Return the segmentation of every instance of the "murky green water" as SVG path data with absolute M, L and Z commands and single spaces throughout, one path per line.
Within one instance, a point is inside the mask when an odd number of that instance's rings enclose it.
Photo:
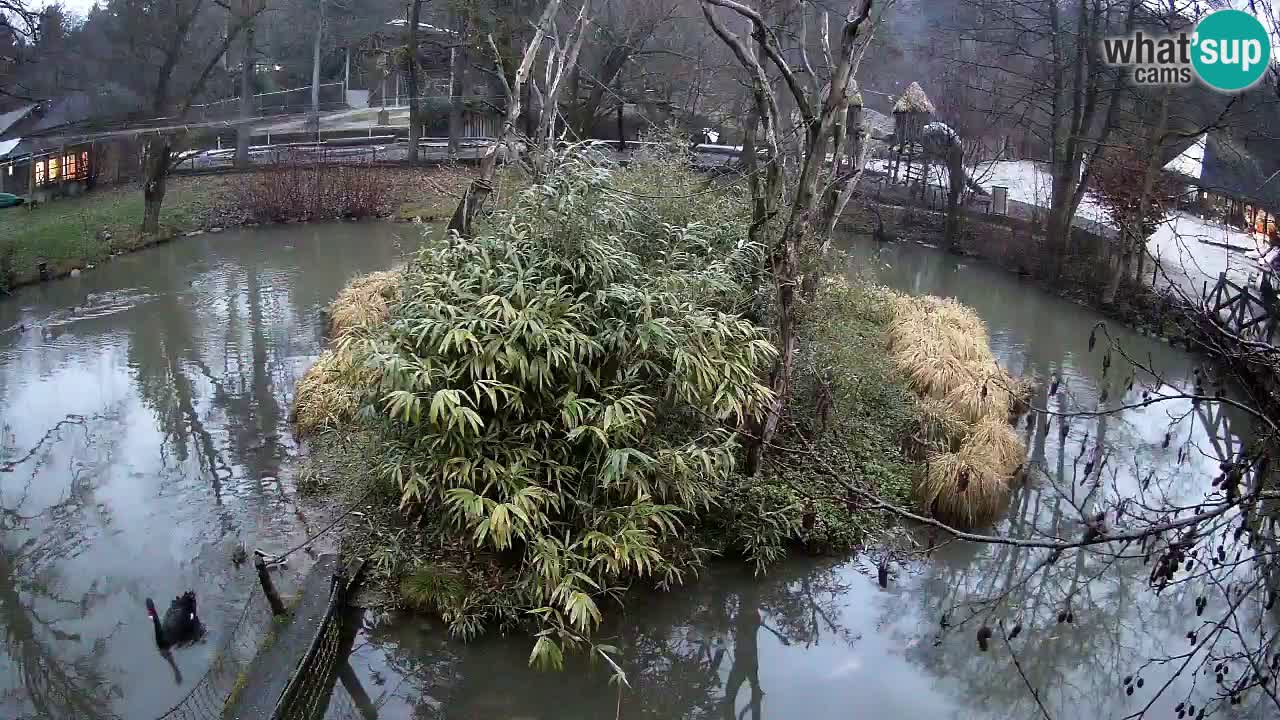
M 227 559 L 237 539 L 271 552 L 317 528 L 324 512 L 297 499 L 288 472 L 297 451 L 286 422 L 294 384 L 322 346 L 319 310 L 352 274 L 391 265 L 398 255 L 397 235 L 417 239 L 409 226 L 345 225 L 272 229 L 192 238 L 120 260 L 73 279 L 26 290 L 0 304 L 0 468 L 0 539 L 0 717 L 152 718 L 184 695 L 209 662 L 210 649 L 254 587 L 250 568 L 236 570 Z M 712 567 L 699 582 L 672 594 L 635 599 L 608 629 L 631 687 L 611 686 L 602 663 L 577 659 L 564 674 L 537 673 L 527 668 L 528 639 L 492 637 L 465 644 L 449 640 L 440 625 L 414 618 L 368 618 L 351 662 L 384 718 L 909 718 L 1033 718 L 1042 716 L 1003 643 L 984 655 L 974 651 L 972 607 L 999 598 L 985 622 L 1022 622 L 1025 630 L 1012 644 L 1023 672 L 1054 720 L 1119 718 L 1139 710 L 1170 677 L 1172 689 L 1152 706 L 1153 717 L 1169 717 L 1174 704 L 1211 684 L 1162 666 L 1143 669 L 1145 688 L 1126 698 L 1120 680 L 1152 656 L 1183 651 L 1192 598 L 1148 592 L 1144 566 L 1088 554 L 1026 580 L 1039 554 L 950 543 L 926 563 L 898 568 L 888 590 L 879 589 L 861 560 L 793 559 L 758 579 L 735 567 Z M 1075 522 L 1081 506 L 1139 490 L 1148 472 L 1173 478 L 1159 485 L 1175 495 L 1194 496 L 1218 463 L 1201 414 L 1186 413 L 1169 449 L 1161 448 L 1169 417 L 1192 409 L 1162 406 L 1044 432 L 1025 427 L 1033 459 L 1045 472 L 1014 497 L 1008 521 L 1017 531 Z M 869 245 L 854 244 L 855 266 L 874 266 L 881 281 L 906 291 L 957 296 L 984 315 L 998 359 L 1018 373 L 1066 378 L 1053 407 L 1092 408 L 1103 384 L 1099 353 L 1085 350 L 1096 315 L 1020 284 L 1016 278 L 915 246 L 894 246 L 874 257 Z M 142 599 L 165 600 L 188 587 L 198 592 L 210 642 L 175 654 L 187 679 L 180 685 L 153 645 Z M 1158 341 L 1119 333 L 1129 351 L 1152 360 L 1169 383 L 1189 383 L 1195 361 Z M 1111 454 L 1104 487 L 1091 495 L 1074 490 L 1083 452 Z M 1202 451 L 1177 461 L 1183 439 Z M 1058 625 L 1055 615 L 1069 605 L 1075 622 Z M 944 611 L 953 628 L 939 632 Z
M 486 638 L 468 645 L 449 641 L 440 625 L 414 618 L 371 619 L 352 662 L 390 718 L 686 718 L 843 720 L 849 718 L 1043 718 L 1013 662 L 1013 655 L 1054 720 L 1121 718 L 1142 709 L 1168 679 L 1171 688 L 1150 706 L 1151 717 L 1174 717 L 1175 704 L 1210 688 L 1213 679 L 1175 674 L 1170 666 L 1139 668 L 1147 658 L 1184 651 L 1194 598 L 1168 594 L 1156 597 L 1146 588 L 1147 570 L 1138 560 L 1115 563 L 1089 552 L 1027 579 L 1040 554 L 951 543 L 938 548 L 931 562 L 900 568 L 887 591 L 879 589 L 868 561 L 793 559 L 758 579 L 736 567 L 715 567 L 690 588 L 635 600 L 610 630 L 631 687 L 618 690 L 602 663 L 579 662 L 561 674 L 541 674 L 525 667 L 531 643 L 521 638 Z M 987 321 L 997 358 L 1017 373 L 1064 377 L 1063 389 L 1049 403 L 1057 409 L 1097 407 L 1102 385 L 1101 352 L 1086 351 L 1096 314 L 1019 283 L 1015 277 L 914 245 L 889 246 L 879 255 L 869 243 L 851 243 L 851 272 L 873 271 L 883 283 L 908 292 L 954 296 L 975 308 Z M 1218 463 L 1200 416 L 1193 413 L 1176 425 L 1175 435 L 1198 448 L 1177 465 L 1179 441 L 1162 448 L 1169 417 L 1192 409 L 1167 405 L 1072 425 L 1064 436 L 1056 425 L 1023 429 L 1041 475 L 1014 497 L 1007 522 L 1020 534 L 1034 528 L 1070 527 L 1080 515 L 1072 504 L 1093 508 L 1120 494 L 1136 494 L 1148 472 L 1175 476 L 1161 487 L 1178 496 L 1201 492 Z M 1150 358 L 1168 383 L 1187 384 L 1196 368 L 1194 359 L 1157 341 L 1120 331 L 1117 336 L 1136 357 Z M 1082 451 L 1110 455 L 1104 486 L 1090 496 L 1074 481 L 1082 472 Z M 979 623 L 1025 626 L 1010 648 L 997 641 L 989 653 L 977 653 L 974 635 Z M 1111 405 L 1121 400 L 1127 376 L 1112 366 Z M 1144 687 L 1126 697 L 1121 680 L 1130 673 L 1143 677 Z M 1058 624 L 1057 613 L 1070 607 L 1074 622 Z M 945 611 L 952 627 L 943 633 L 938 622 Z
M 251 565 L 238 570 L 228 560 L 237 541 L 275 553 L 316 527 L 324 512 L 299 501 L 288 475 L 297 450 L 287 422 L 294 384 L 323 346 L 320 311 L 352 275 L 394 264 L 400 236 L 418 241 L 414 226 L 348 223 L 325 226 L 290 226 L 191 237 L 111 262 L 77 277 L 23 290 L 0 301 L 0 489 L 0 718 L 153 718 L 185 694 L 209 663 L 212 648 L 254 587 Z M 163 609 L 175 594 L 194 589 L 209 636 L 205 644 L 175 652 L 175 661 L 187 679 L 180 686 L 155 647 L 143 602 L 150 595 Z M 289 568 L 281 581 L 287 585 L 299 568 Z

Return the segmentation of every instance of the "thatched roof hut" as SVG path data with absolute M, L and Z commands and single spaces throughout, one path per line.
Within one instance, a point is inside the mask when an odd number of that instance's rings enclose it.
M 930 115 L 937 111 L 921 87 L 917 82 L 912 82 L 893 107 L 893 114 L 908 113 L 922 113 Z
M 921 130 L 930 121 L 935 109 L 933 105 L 917 82 L 912 82 L 893 107 L 896 135 L 896 143 L 901 147 L 919 142 Z

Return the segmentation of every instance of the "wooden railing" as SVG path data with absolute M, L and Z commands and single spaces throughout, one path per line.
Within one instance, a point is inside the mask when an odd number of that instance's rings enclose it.
M 1205 309 L 1209 316 L 1219 322 L 1229 331 L 1246 339 L 1272 343 L 1277 327 L 1277 292 L 1280 288 L 1280 280 L 1273 272 L 1264 272 L 1258 289 L 1241 285 L 1229 280 L 1224 271 L 1212 291 L 1205 294 Z

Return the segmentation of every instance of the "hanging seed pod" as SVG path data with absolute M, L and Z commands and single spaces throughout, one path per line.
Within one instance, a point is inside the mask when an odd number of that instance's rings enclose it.
M 1096 326 L 1091 332 L 1089 337 L 1088 346 L 1088 351 L 1092 352 L 1095 346 L 1096 342 L 1096 334 L 1097 330 Z
M 1069 610 L 1066 614 L 1065 620 L 1067 624 L 1073 624 L 1074 618 L 1073 612 Z
M 1223 673 L 1219 672 L 1217 672 L 1215 678 L 1216 676 L 1216 681 L 1218 684 L 1222 684 L 1224 679 L 1224 677 Z
M 1104 353 L 1102 364 L 1102 374 L 1104 378 L 1108 371 L 1111 364 L 1111 352 L 1109 348 L 1105 354 Z
M 1169 447 L 1171 440 L 1171 433 L 1166 433 L 1163 441 L 1162 448 L 1166 449 Z
M 1135 381 L 1135 377 L 1131 376 L 1127 384 L 1126 389 L 1126 393 L 1131 392 L 1133 388 Z
M 984 625 L 978 629 L 976 636 L 978 646 L 981 652 L 986 652 L 988 649 L 988 642 L 992 636 L 992 631 L 990 627 Z
M 1012 640 L 1018 637 L 1022 629 L 1021 623 L 1016 623 L 1008 635 L 1008 639 Z
M 1127 685 L 1131 683 L 1133 679 L 1133 675 L 1127 675 L 1123 680 L 1123 684 Z
M 1067 615 L 1066 611 L 1059 611 L 1057 615 L 1057 622 L 1060 624 L 1065 623 Z
M 1136 680 L 1136 685 L 1138 688 L 1142 688 L 1144 684 L 1144 679 L 1140 677 Z
M 1269 611 L 1272 609 L 1275 604 L 1277 596 L 1275 592 L 1273 591 L 1268 593 L 1265 605 L 1265 609 Z M 1278 667 L 1280 667 L 1280 654 L 1277 654 L 1272 663 Z
M 1127 686 L 1125 690 L 1126 695 L 1128 696 L 1132 696 L 1134 691 L 1134 690 L 1133 686 Z
M 1084 475 L 1086 479 L 1092 474 L 1093 467 L 1095 461 L 1091 460 L 1086 463 L 1084 470 Z

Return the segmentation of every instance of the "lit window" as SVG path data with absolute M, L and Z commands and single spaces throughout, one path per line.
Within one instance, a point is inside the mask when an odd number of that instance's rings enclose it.
M 63 175 L 65 179 L 74 179 L 77 175 L 77 157 L 73 154 L 68 154 L 63 157 Z
M 80 173 L 82 177 L 87 177 L 89 168 L 89 151 L 82 151 L 80 155 Z
M 36 179 L 35 181 L 37 185 L 42 185 L 46 183 L 46 165 L 44 161 L 38 161 L 35 166 Z
M 60 171 L 60 158 L 56 157 L 49 158 L 48 165 L 48 182 L 57 182 L 61 176 Z
M 7 175 L 12 176 L 14 175 L 14 169 L 13 165 L 9 165 L 7 169 L 8 171 Z

